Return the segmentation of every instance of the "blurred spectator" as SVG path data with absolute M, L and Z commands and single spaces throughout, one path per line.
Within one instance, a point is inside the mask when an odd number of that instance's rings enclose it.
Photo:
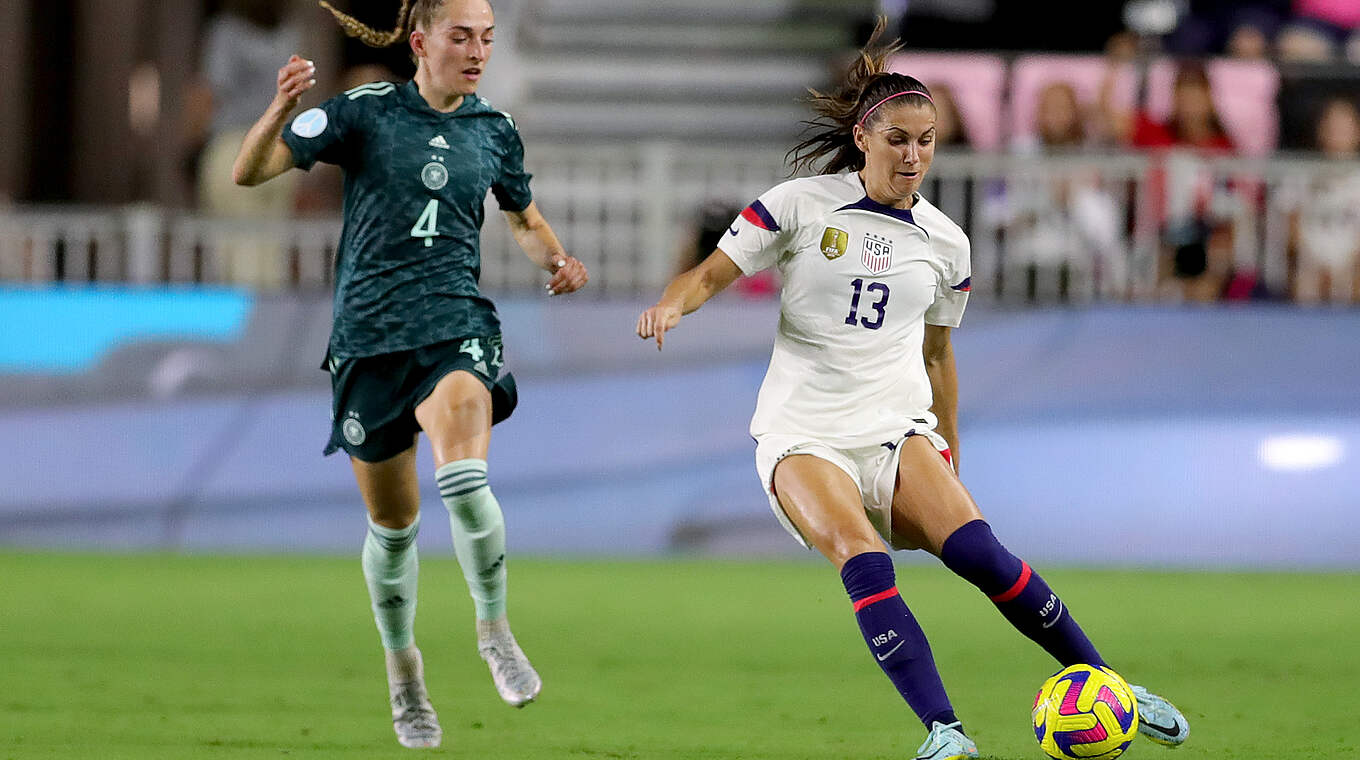
M 1022 284 L 1027 301 L 1068 301 L 1099 293 L 1114 298 L 1125 297 L 1127 252 L 1124 245 L 1117 203 L 1101 186 L 1098 171 L 1049 163 L 1021 163 L 1019 174 L 1010 176 L 1000 197 L 989 204 L 990 222 L 1002 228 L 1005 244 L 1004 279 Z M 1034 138 L 1015 143 L 1017 154 L 1034 157 L 1053 157 L 1078 153 L 1088 147 L 1084 112 L 1074 87 L 1066 81 L 1049 82 L 1040 92 L 1034 118 Z M 1006 285 L 1009 292 L 1021 292 L 1021 286 Z
M 1150 148 L 1183 146 L 1218 151 L 1231 151 L 1233 147 L 1215 107 L 1211 84 L 1204 66 L 1196 61 L 1182 64 L 1178 69 L 1175 78 L 1172 111 L 1165 122 L 1154 121 L 1143 113 L 1135 114 L 1127 139 L 1133 147 Z
M 720 246 L 730 227 L 745 208 L 742 204 L 724 200 L 710 199 L 702 204 L 697 212 L 691 229 L 679 248 L 674 274 L 682 273 L 696 266 Z M 735 291 L 749 298 L 765 298 L 777 295 L 779 286 L 773 267 L 751 276 L 740 277 L 734 284 Z
M 1143 112 L 1128 114 L 1116 112 L 1109 95 L 1114 75 L 1108 79 L 1100 101 L 1115 138 L 1132 147 L 1157 151 L 1157 159 L 1147 184 L 1148 193 L 1142 200 L 1141 216 L 1156 224 L 1161 233 L 1163 253 L 1159 258 L 1159 280 L 1165 297 L 1198 301 L 1214 301 L 1235 283 L 1233 221 L 1240 218 L 1240 206 L 1249 201 L 1216 172 L 1206 159 L 1232 152 L 1233 146 L 1214 105 L 1213 91 L 1204 66 L 1197 62 L 1183 62 L 1175 75 L 1171 112 L 1165 121 L 1155 121 Z
M 1239 24 L 1230 34 L 1224 52 L 1229 57 L 1244 60 L 1267 60 L 1271 55 L 1272 41 L 1267 32 L 1261 25 L 1249 23 Z
M 1075 89 L 1067 82 L 1055 82 L 1049 84 L 1040 92 L 1035 121 L 1035 130 L 1041 145 L 1047 150 L 1081 148 L 1085 142 L 1084 116 Z
M 1282 60 L 1309 62 L 1325 62 L 1335 60 L 1344 52 L 1353 63 L 1360 63 L 1360 3 L 1355 0 L 1294 0 L 1292 19 L 1281 32 L 1277 41 L 1278 52 Z
M 945 147 L 967 149 L 971 147 L 971 142 L 952 90 L 948 84 L 941 82 L 927 83 L 936 109 L 936 147 Z
M 290 55 L 300 50 L 301 32 L 285 13 L 290 4 L 267 0 L 227 0 L 221 12 L 210 19 L 204 32 L 200 73 L 202 80 L 190 102 L 196 111 L 189 116 L 202 132 L 197 182 L 199 208 L 208 215 L 239 222 L 242 227 L 262 221 L 286 219 L 292 212 L 298 175 L 291 172 L 260 188 L 241 188 L 232 181 L 232 166 L 246 133 L 261 111 L 260 93 L 276 89 L 277 72 Z M 284 249 L 266 235 L 245 228 L 223 238 L 216 247 L 217 273 L 223 281 L 266 289 L 281 287 L 288 267 Z
M 1243 2 L 1224 2 L 1220 0 L 1191 0 L 1186 14 L 1180 18 L 1175 29 L 1165 37 L 1165 50 L 1173 55 L 1196 57 L 1223 54 L 1233 57 L 1257 59 L 1269 57 L 1273 40 L 1289 12 L 1290 0 L 1247 0 Z
M 1298 193 L 1291 225 L 1291 246 L 1295 261 L 1292 292 L 1295 301 L 1310 304 L 1326 301 L 1360 303 L 1360 161 L 1360 115 L 1354 102 L 1345 98 L 1333 98 L 1324 105 L 1317 122 L 1316 148 L 1330 163 L 1311 177 Z
M 308 171 L 299 173 L 293 206 L 299 216 L 312 216 L 333 215 L 339 213 L 343 204 L 343 177 L 339 166 L 319 162 Z M 402 79 L 384 64 L 373 62 L 349 66 L 340 75 L 340 88 L 346 91 L 363 84 L 378 82 L 398 82 Z
M 348 67 L 341 74 L 341 88 L 345 91 L 364 84 L 379 82 L 391 82 L 396 83 L 400 81 L 399 77 L 387 66 L 377 63 L 365 63 Z

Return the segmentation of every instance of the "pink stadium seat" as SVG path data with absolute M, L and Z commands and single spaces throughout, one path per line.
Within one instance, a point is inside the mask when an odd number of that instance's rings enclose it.
M 973 147 L 978 150 L 995 150 L 1001 147 L 1003 139 L 1002 106 L 1006 74 L 1005 62 L 999 56 L 965 53 L 935 53 L 905 52 L 894 57 L 890 63 L 890 70 L 915 77 L 929 86 L 942 82 L 952 90 L 968 137 Z
M 1035 114 L 1040 93 L 1050 83 L 1065 82 L 1072 86 L 1082 107 L 1093 111 L 1097 107 L 1099 95 L 1108 67 L 1106 59 L 1100 56 L 1084 56 L 1034 54 L 1017 56 L 1012 66 L 1007 140 L 1030 139 L 1035 133 Z M 1113 97 L 1116 108 L 1131 110 L 1134 106 L 1136 95 L 1136 76 L 1131 64 L 1124 64 L 1116 71 Z
M 1266 156 L 1277 147 L 1279 123 L 1276 99 L 1279 88 L 1279 73 L 1267 62 L 1218 59 L 1209 62 L 1207 68 L 1216 108 L 1232 141 L 1243 156 Z M 1175 61 L 1164 59 L 1155 62 L 1149 69 L 1146 108 L 1152 118 L 1161 120 L 1167 117 L 1171 109 L 1176 67 Z

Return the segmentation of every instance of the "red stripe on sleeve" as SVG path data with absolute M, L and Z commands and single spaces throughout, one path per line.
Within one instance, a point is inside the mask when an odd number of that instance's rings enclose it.
M 995 603 L 1000 603 L 1008 601 L 1018 596 L 1023 590 L 1027 584 L 1032 574 L 1032 570 L 1028 564 L 1022 560 L 1022 571 L 1019 577 L 1012 587 L 1001 594 L 989 597 Z
M 863 598 L 855 602 L 853 606 L 855 613 L 864 608 L 877 602 L 897 595 L 898 591 L 895 586 L 887 590 Z

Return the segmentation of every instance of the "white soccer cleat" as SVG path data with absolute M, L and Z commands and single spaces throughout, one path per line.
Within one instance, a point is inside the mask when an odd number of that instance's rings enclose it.
M 1182 713 L 1168 701 L 1140 686 L 1130 685 L 1138 705 L 1139 731 L 1153 741 L 1166 746 L 1175 747 L 1185 742 L 1189 733 L 1188 723 Z
M 441 746 L 442 731 L 426 690 L 423 675 L 423 661 L 418 649 L 412 646 L 398 652 L 387 652 L 387 666 L 390 701 L 394 730 L 401 745 L 410 748 L 431 748 Z
M 442 738 L 442 731 L 435 712 L 429 699 L 423 681 L 411 681 L 391 686 L 390 694 L 394 730 L 400 744 L 409 748 L 431 748 L 440 746 Z
M 477 621 L 479 655 L 487 664 L 500 697 L 508 704 L 515 707 L 522 707 L 535 700 L 541 691 L 542 681 L 515 640 L 504 618 L 493 621 Z
M 918 749 L 914 760 L 961 760 L 980 757 L 974 741 L 961 732 L 961 722 L 945 724 L 935 720 L 926 739 Z

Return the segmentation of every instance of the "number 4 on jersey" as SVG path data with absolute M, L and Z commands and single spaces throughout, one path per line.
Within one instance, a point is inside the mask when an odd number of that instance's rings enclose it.
M 423 238 L 425 247 L 431 247 L 433 243 L 433 238 L 438 236 L 437 227 L 438 199 L 430 199 L 412 228 L 410 233 L 412 237 Z

